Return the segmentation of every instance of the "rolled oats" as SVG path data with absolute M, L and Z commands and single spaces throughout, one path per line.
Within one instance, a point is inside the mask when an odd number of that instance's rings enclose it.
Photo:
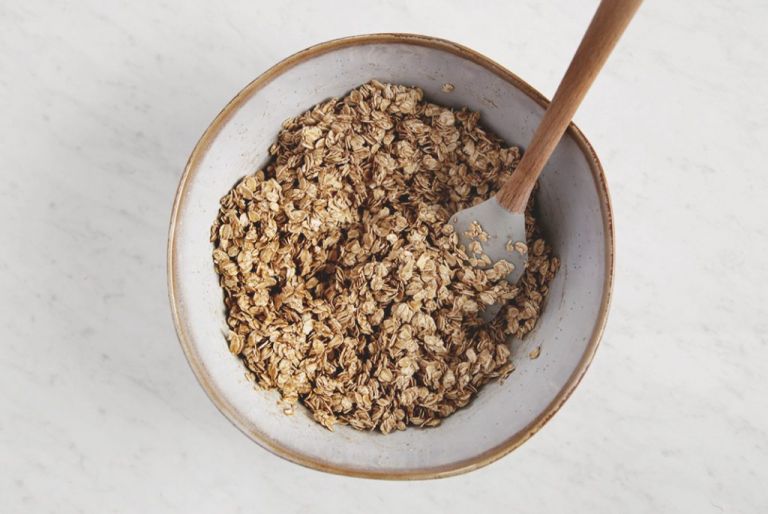
M 426 101 L 420 89 L 370 81 L 339 100 L 331 99 L 286 122 L 270 149 L 271 161 L 261 170 L 242 179 L 224 198 L 211 231 L 214 264 L 224 293 L 230 351 L 244 361 L 248 377 L 262 388 L 279 390 L 286 415 L 299 401 L 311 411 L 316 421 L 330 429 L 340 422 L 357 429 L 387 432 L 413 426 L 431 427 L 468 403 L 486 382 L 508 376 L 513 370 L 507 336 L 522 337 L 534 328 L 559 263 L 540 234 L 529 204 L 526 223 L 531 252 L 523 279 L 513 286 L 504 279 L 512 264 L 502 261 L 486 271 L 472 265 L 487 262 L 480 243 L 488 237 L 479 225 L 473 228 L 477 244 L 468 250 L 458 247 L 458 238 L 448 221 L 450 214 L 490 197 L 515 168 L 521 153 L 479 126 L 479 114 L 463 109 L 455 111 Z M 499 302 L 505 304 L 494 321 L 484 324 L 479 314 L 484 306 Z

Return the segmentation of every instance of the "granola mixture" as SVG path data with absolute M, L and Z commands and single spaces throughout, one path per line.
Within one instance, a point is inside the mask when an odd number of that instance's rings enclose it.
M 370 81 L 339 100 L 331 99 L 284 123 L 265 168 L 241 180 L 223 199 L 211 232 L 213 258 L 224 293 L 231 352 L 244 360 L 249 378 L 262 388 L 279 390 L 287 415 L 300 400 L 312 413 L 315 420 L 330 429 L 339 422 L 361 430 L 400 431 L 409 426 L 433 426 L 469 402 L 484 384 L 513 372 L 507 335 L 522 338 L 534 327 L 559 262 L 538 230 L 530 204 L 526 214 L 527 242 L 510 242 L 509 251 L 527 251 L 530 257 L 523 279 L 514 287 L 504 280 L 510 266 L 503 261 L 486 270 L 473 266 L 448 222 L 451 214 L 490 197 L 517 164 L 521 153 L 479 126 L 479 114 L 465 109 L 456 111 L 425 101 L 421 89 Z M 479 315 L 484 306 L 499 301 L 505 304 L 494 321 L 485 325 Z

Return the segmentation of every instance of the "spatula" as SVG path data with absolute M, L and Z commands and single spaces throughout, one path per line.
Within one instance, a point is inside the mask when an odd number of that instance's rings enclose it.
M 495 196 L 479 204 L 456 213 L 449 219 L 458 235 L 459 243 L 468 249 L 480 243 L 482 252 L 490 258 L 489 267 L 501 260 L 505 260 L 515 267 L 506 279 L 515 284 L 523 275 L 527 261 L 525 219 L 525 209 L 532 191 L 544 167 L 557 145 L 583 98 L 639 6 L 642 0 L 602 0 L 543 118 L 516 169 Z M 484 320 L 493 319 L 501 306 L 497 303 L 487 307 L 483 313 Z M 481 241 L 477 234 L 484 231 Z

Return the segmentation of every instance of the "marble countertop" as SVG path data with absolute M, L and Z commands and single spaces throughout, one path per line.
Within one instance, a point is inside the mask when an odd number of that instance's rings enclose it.
M 768 228 L 765 141 L 768 137 L 766 4 L 762 2 L 646 2 L 576 117 L 604 163 L 615 209 L 617 268 L 613 306 L 601 348 L 581 386 L 556 417 L 528 443 L 499 462 L 470 474 L 436 481 L 401 483 L 351 479 L 308 470 L 274 457 L 239 433 L 209 402 L 183 358 L 170 317 L 165 278 L 166 237 L 172 198 L 187 156 L 206 125 L 241 87 L 280 59 L 313 43 L 356 33 L 391 31 L 424 33 L 458 41 L 496 59 L 550 97 L 596 5 L 596 1 L 437 2 L 312 2 L 35 1 L 0 4 L 0 343 L 0 512 L 347 512 L 393 513 L 405 508 L 418 512 L 768 512 Z

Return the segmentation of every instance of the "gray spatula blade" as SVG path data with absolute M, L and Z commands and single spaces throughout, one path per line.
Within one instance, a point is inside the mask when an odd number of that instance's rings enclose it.
M 507 275 L 507 280 L 514 285 L 523 275 L 527 259 L 527 252 L 509 251 L 507 243 L 526 242 L 525 217 L 523 213 L 513 213 L 503 208 L 494 197 L 477 205 L 458 212 L 450 218 L 450 222 L 456 231 L 459 241 L 468 251 L 468 255 L 473 255 L 469 250 L 471 242 L 478 240 L 467 235 L 473 223 L 477 222 L 488 235 L 488 240 L 480 242 L 484 254 L 489 256 L 491 264 L 482 268 L 490 268 L 498 261 L 505 260 L 514 265 L 514 270 Z M 487 321 L 494 318 L 501 306 L 496 304 L 486 307 L 482 317 Z

